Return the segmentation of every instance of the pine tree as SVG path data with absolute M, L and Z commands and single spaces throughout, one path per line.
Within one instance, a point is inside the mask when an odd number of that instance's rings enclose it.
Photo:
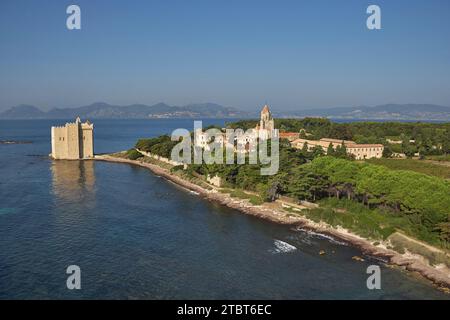
M 328 147 L 327 150 L 327 155 L 332 156 L 335 154 L 335 151 L 331 142 L 330 142 Z
M 308 144 L 306 141 L 303 145 L 302 150 L 302 152 L 305 156 L 308 152 Z

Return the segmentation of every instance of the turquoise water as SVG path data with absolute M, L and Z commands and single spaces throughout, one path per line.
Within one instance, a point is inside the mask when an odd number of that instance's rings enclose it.
M 29 121 L 0 121 L 0 140 L 31 140 L 33 144 L 0 145 L 0 299 L 57 298 L 112 299 L 212 299 L 216 298 L 283 299 L 440 299 L 450 298 L 425 281 L 398 270 L 385 267 L 379 261 L 368 259 L 364 262 L 353 261 L 350 257 L 362 254 L 356 249 L 319 236 L 261 220 L 204 200 L 154 175 L 146 169 L 122 164 L 88 161 L 52 161 L 47 156 L 50 152 L 50 126 L 65 121 L 35 120 Z M 96 120 L 95 125 L 95 153 L 111 152 L 126 149 L 133 145 L 137 138 L 155 136 L 179 127 L 192 129 L 193 123 L 189 120 Z M 366 267 L 371 264 L 381 264 L 382 290 L 370 290 L 366 289 Z M 81 268 L 81 290 L 67 290 L 65 268 L 74 264 Z M 206 121 L 205 126 L 212 123 L 222 124 L 224 121 Z M 318 254 L 321 249 L 327 252 L 323 257 Z

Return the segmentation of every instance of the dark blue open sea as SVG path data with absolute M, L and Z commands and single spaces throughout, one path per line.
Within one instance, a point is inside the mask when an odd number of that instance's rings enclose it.
M 239 298 L 260 299 L 437 299 L 449 297 L 418 277 L 382 265 L 382 290 L 368 290 L 366 286 L 366 266 L 380 262 L 369 259 L 363 262 L 352 261 L 352 256 L 361 254 L 358 250 L 316 235 L 273 224 L 206 201 L 154 175 L 146 169 L 123 164 L 88 161 L 53 161 L 48 158 L 50 151 L 50 125 L 64 124 L 65 121 L 34 120 L 30 121 L 0 121 L 0 140 L 30 140 L 32 144 L 0 145 L 0 299 L 39 299 L 55 298 L 70 299 L 170 299 L 174 298 L 189 299 Z M 95 153 L 102 153 L 129 149 L 139 137 L 150 137 L 169 132 L 178 127 L 193 129 L 192 120 L 96 120 L 95 125 Z M 67 290 L 66 285 L 66 267 L 77 264 L 81 269 L 81 290 Z M 222 123 L 216 119 L 203 124 Z M 328 253 L 323 256 L 319 255 L 320 249 Z

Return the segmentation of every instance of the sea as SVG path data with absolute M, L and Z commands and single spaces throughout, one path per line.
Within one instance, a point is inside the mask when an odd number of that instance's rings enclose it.
M 62 125 L 69 120 L 0 120 L 0 139 L 26 143 L 0 144 L 0 299 L 449 299 L 450 295 L 444 293 L 419 276 L 385 265 L 383 261 L 364 256 L 358 249 L 330 237 L 268 222 L 206 200 L 155 175 L 147 169 L 126 164 L 91 161 L 54 161 L 48 156 L 51 151 L 50 130 L 51 125 Z M 139 138 L 153 137 L 170 133 L 177 128 L 193 129 L 193 119 L 150 119 L 146 120 L 95 120 L 95 153 L 109 153 L 131 148 Z M 367 283 L 372 265 L 380 266 L 380 289 L 369 289 Z M 67 283 L 72 274 L 67 272 L 68 266 L 78 266 L 80 289 L 69 289 Z M 211 124 L 223 125 L 227 119 L 203 120 L 204 127 Z M 362 256 L 365 261 L 354 261 L 353 256 Z

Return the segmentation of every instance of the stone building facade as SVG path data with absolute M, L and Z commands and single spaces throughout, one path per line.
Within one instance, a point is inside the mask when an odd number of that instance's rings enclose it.
M 348 154 L 353 155 L 356 160 L 368 159 L 373 158 L 381 158 L 383 153 L 384 147 L 382 144 L 357 144 L 356 142 L 348 140 L 342 140 L 327 138 L 323 138 L 319 140 L 297 139 L 291 142 L 292 146 L 301 150 L 306 142 L 308 150 L 311 150 L 316 147 L 321 147 L 324 152 L 326 153 L 330 144 L 331 144 L 334 149 L 343 144 L 345 145 Z
M 62 159 L 73 160 L 94 158 L 94 142 L 93 133 L 94 125 L 87 121 L 83 124 L 78 116 L 74 123 L 66 123 L 65 126 L 53 126 L 51 129 L 51 139 L 52 151 L 51 156 L 55 159 Z
M 221 132 L 218 136 L 215 137 L 215 142 L 221 145 L 226 145 L 228 147 L 235 148 L 235 151 L 239 152 L 240 151 L 234 147 L 238 144 L 245 146 L 243 152 L 248 152 L 250 147 L 255 147 L 257 142 L 258 138 L 266 140 L 276 138 L 278 134 L 278 130 L 275 130 L 274 120 L 271 113 L 268 105 L 265 105 L 260 114 L 260 120 L 256 127 L 245 132 L 237 138 L 235 140 L 233 145 L 228 145 L 228 138 L 225 133 Z M 200 129 L 195 131 L 195 145 L 206 150 L 210 150 L 211 137 Z
M 264 139 L 269 139 L 274 138 L 273 136 L 275 127 L 274 120 L 271 113 L 268 105 L 266 103 L 263 108 L 260 115 L 260 121 L 259 125 L 256 126 L 255 130 L 259 133 L 259 137 L 266 138 Z
M 236 149 L 234 150 L 238 152 L 240 151 L 234 147 L 238 144 L 242 144 L 245 148 L 241 151 L 245 152 L 249 152 L 249 148 L 255 147 L 257 142 L 258 138 L 266 140 L 276 138 L 278 134 L 278 130 L 275 130 L 275 122 L 273 118 L 268 105 L 265 105 L 261 111 L 261 115 L 260 120 L 256 127 L 245 132 L 237 138 L 235 140 L 233 145 L 228 145 L 227 139 L 225 133 L 221 132 L 218 136 L 215 137 L 215 142 L 221 145 L 227 144 L 227 147 L 231 147 Z M 202 148 L 206 150 L 210 150 L 211 137 L 205 132 L 200 129 L 195 131 L 195 145 Z

